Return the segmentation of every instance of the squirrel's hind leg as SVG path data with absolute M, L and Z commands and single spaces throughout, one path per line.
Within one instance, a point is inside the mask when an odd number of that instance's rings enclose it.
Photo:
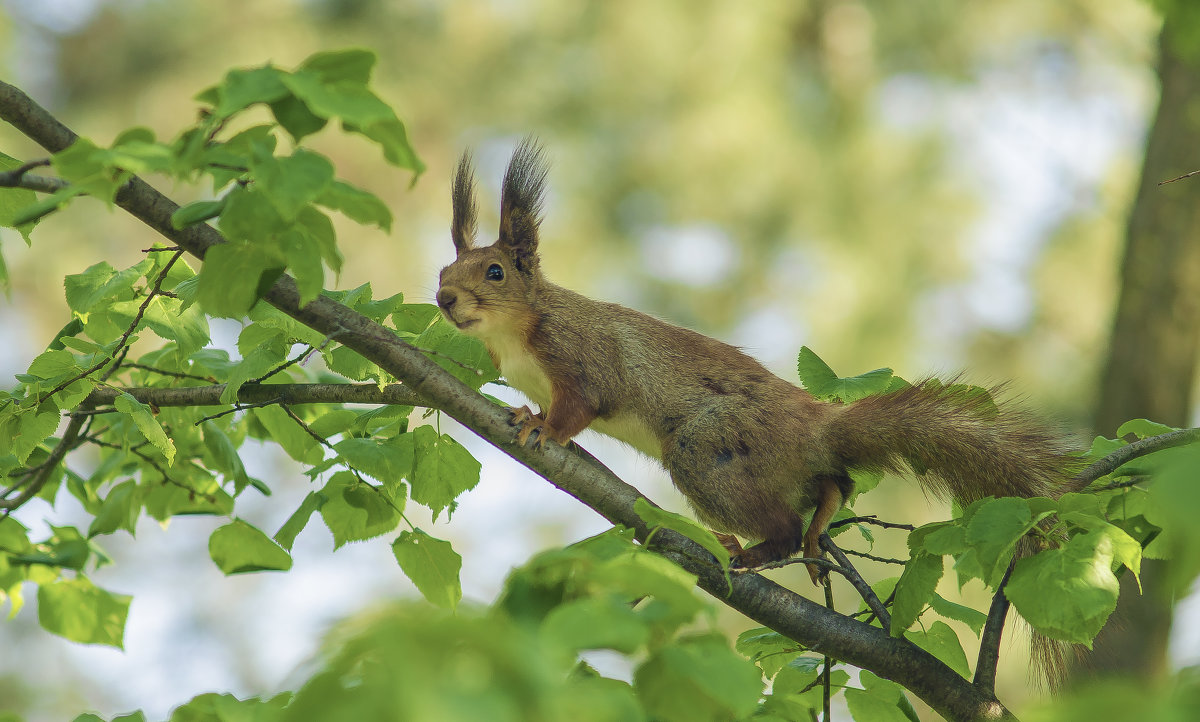
M 840 509 L 845 500 L 842 485 L 835 477 L 823 476 L 815 480 L 819 482 L 818 501 L 812 521 L 804 538 L 804 558 L 823 558 L 823 552 L 820 547 L 820 536 L 826 531 L 831 520 Z M 813 583 L 817 585 L 825 572 L 820 567 L 810 564 L 808 568 Z

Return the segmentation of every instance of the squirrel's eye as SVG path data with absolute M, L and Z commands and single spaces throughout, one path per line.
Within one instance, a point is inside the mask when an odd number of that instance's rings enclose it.
M 502 267 L 498 264 L 493 263 L 486 270 L 485 278 L 490 281 L 499 281 L 504 279 L 504 273 Z

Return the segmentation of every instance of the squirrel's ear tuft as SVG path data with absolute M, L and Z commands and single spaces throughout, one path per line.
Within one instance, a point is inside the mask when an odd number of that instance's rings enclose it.
M 458 255 L 474 246 L 477 228 L 477 210 L 474 185 L 473 168 L 469 149 L 460 158 L 452 184 L 452 220 L 451 229 L 452 239 Z
M 528 136 L 517 147 L 510 161 L 503 180 L 499 244 L 510 252 L 518 270 L 531 271 L 537 264 L 538 229 L 541 222 L 541 209 L 547 173 L 543 150 L 532 136 Z

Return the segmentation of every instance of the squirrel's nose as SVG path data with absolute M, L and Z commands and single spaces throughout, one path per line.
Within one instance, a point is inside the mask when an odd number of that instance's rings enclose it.
M 447 289 L 440 289 L 436 295 L 436 299 L 438 306 L 447 312 L 451 310 L 458 300 L 458 296 L 454 291 Z

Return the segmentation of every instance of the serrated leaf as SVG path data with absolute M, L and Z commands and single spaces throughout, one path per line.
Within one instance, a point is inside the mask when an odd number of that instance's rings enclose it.
M 449 542 L 437 539 L 418 529 L 413 531 L 402 531 L 391 547 L 402 570 L 413 582 L 426 600 L 437 606 L 454 610 L 462 596 L 461 585 L 459 579 L 462 557 L 454 551 Z
M 138 278 L 144 276 L 154 263 L 148 259 L 119 272 L 106 262 L 100 262 L 86 269 L 83 273 L 65 276 L 64 287 L 68 307 L 78 314 L 85 314 L 91 311 L 102 301 L 112 298 L 132 298 L 131 287 Z
M 485 346 L 479 339 L 461 333 L 439 315 L 412 343 L 419 349 L 435 353 L 430 357 L 432 361 L 469 386 L 478 389 L 484 384 L 497 379 L 499 375 Z
M 888 390 L 893 378 L 893 371 L 888 368 L 877 369 L 857 376 L 841 378 L 837 377 L 830 367 L 805 345 L 798 354 L 797 369 L 802 383 L 807 390 L 819 399 L 850 402 Z
M 49 631 L 76 642 L 91 644 L 101 644 L 123 649 L 123 635 L 131 597 L 111 593 L 97 587 L 85 577 L 78 576 L 73 579 L 56 581 L 52 583 L 40 585 L 38 589 L 38 615 L 41 626 Z
M 978 508 L 967 527 L 965 540 L 978 564 L 981 579 L 990 586 L 995 587 L 1009 564 L 1017 541 L 1035 525 L 1037 519 L 1032 516 L 1028 501 L 1013 497 L 985 500 Z
M 321 515 L 334 537 L 334 548 L 336 549 L 349 542 L 369 539 L 390 532 L 399 524 L 400 514 L 393 504 L 402 508 L 404 497 L 399 495 L 388 497 L 383 489 L 360 482 L 349 472 L 338 472 L 332 476 L 320 493 L 326 499 L 320 508 Z
M 433 511 L 435 520 L 441 511 L 449 507 L 460 494 L 472 489 L 478 484 L 481 465 L 470 453 L 449 435 L 439 435 L 431 426 L 421 426 L 413 431 L 414 455 L 413 471 L 410 479 L 412 500 L 429 507 Z
M 1099 530 L 1073 537 L 1060 548 L 1045 550 L 1033 556 L 1019 560 L 1004 591 L 1016 609 L 1035 629 L 1049 637 L 1089 646 L 1116 606 L 1119 584 L 1111 568 L 1114 557 L 1114 543 L 1110 535 Z
M 891 636 L 898 637 L 913 624 L 930 601 L 943 573 L 943 559 L 941 555 L 917 554 L 908 561 L 897 583 L 892 610 Z
M 273 537 L 276 542 L 287 551 L 291 551 L 296 537 L 306 526 L 312 514 L 320 509 L 326 500 L 320 492 L 310 492 L 300 505 Z
M 736 650 L 760 666 L 765 677 L 772 678 L 787 664 L 798 657 L 806 649 L 803 645 L 775 631 L 765 627 L 759 627 L 745 631 L 738 636 L 735 645 Z
M 730 553 L 718 540 L 712 532 L 698 523 L 688 518 L 652 505 L 643 498 L 635 500 L 634 510 L 649 526 L 667 528 L 677 532 L 697 543 L 714 556 L 723 569 L 728 573 L 730 562 Z
M 173 463 L 176 450 L 173 441 L 169 439 L 148 406 L 140 402 L 127 392 L 122 392 L 114 401 L 114 407 L 118 412 L 128 415 L 143 435 L 163 456 L 169 465 Z
M 68 374 L 73 374 L 83 370 L 76 364 L 74 356 L 70 352 L 63 350 L 56 351 L 52 350 L 43 353 L 33 359 L 29 366 L 27 373 L 41 379 L 53 379 Z
M 349 465 L 382 482 L 390 488 L 398 485 L 403 478 L 408 478 L 412 475 L 415 456 L 413 434 L 404 434 L 393 439 L 355 438 L 344 439 L 335 445 L 335 449 Z
M 208 546 L 211 557 L 221 571 L 227 575 L 259 571 L 286 571 L 292 567 L 292 559 L 289 553 L 278 545 L 257 528 L 242 520 L 236 520 L 215 530 L 210 537 Z

